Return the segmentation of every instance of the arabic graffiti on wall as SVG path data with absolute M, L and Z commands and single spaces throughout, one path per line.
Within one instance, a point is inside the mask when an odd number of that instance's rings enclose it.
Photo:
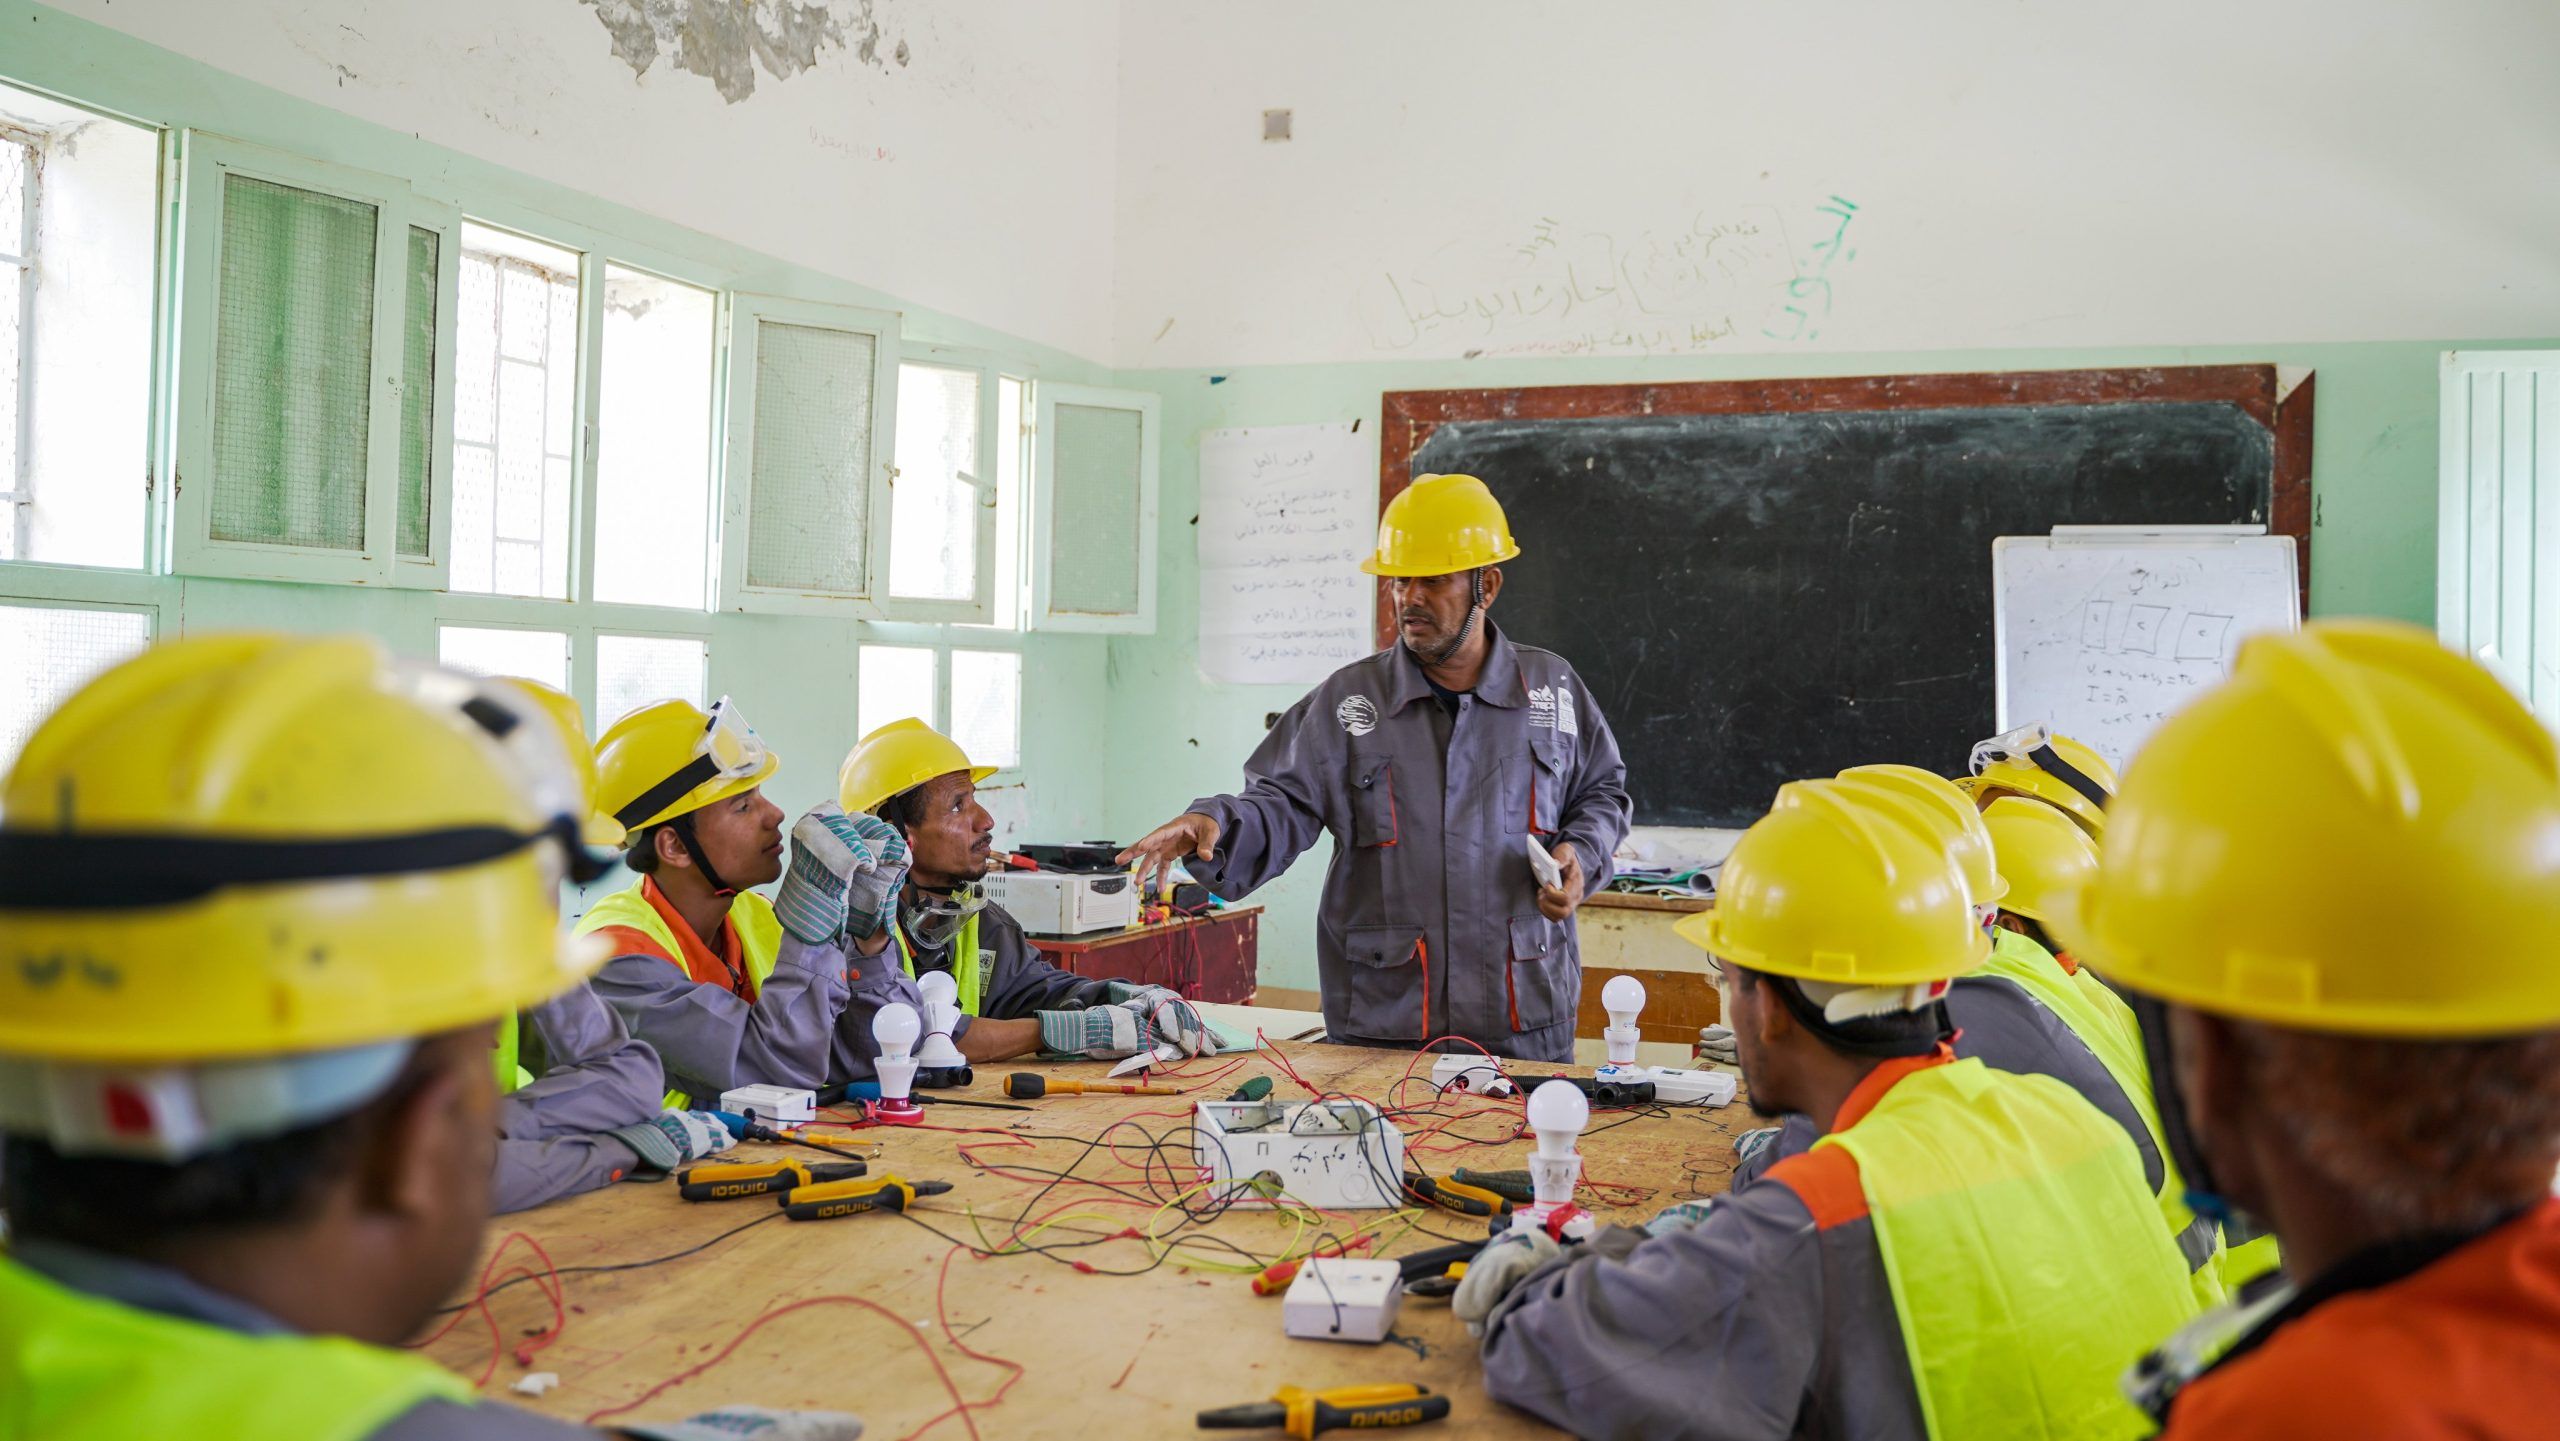
M 1351 302 L 1355 318 L 1377 352 L 1457 350 L 1468 356 L 1676 353 L 1706 349 L 1731 340 L 1813 341 L 1835 308 L 1843 267 L 1857 254 L 1846 239 L 1857 205 L 1833 195 L 1814 211 L 1813 242 L 1799 250 L 1785 216 L 1772 206 L 1747 207 L 1721 219 L 1702 211 L 1673 226 L 1626 232 L 1577 228 L 1556 217 L 1541 217 L 1518 236 L 1490 243 L 1458 242 L 1439 248 L 1416 264 L 1384 271 L 1358 287 Z

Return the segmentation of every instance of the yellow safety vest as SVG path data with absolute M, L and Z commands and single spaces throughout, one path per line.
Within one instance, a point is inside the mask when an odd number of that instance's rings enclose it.
M 1936 1438 L 2085 1441 L 2146 1436 L 2153 1429 L 2117 1388 L 2122 1370 L 2199 1312 L 2184 1259 L 2162 1230 L 2131 1141 L 2112 1121 L 2058 1079 L 1996 1071 L 1969 1058 L 1913 1071 L 1892 1084 L 1866 1116 L 1815 1143 L 1847 1150 L 1856 1160 L 1928 1431 Z
M 663 917 L 635 885 L 601 898 L 579 921 L 574 929 L 580 936 L 607 926 L 625 926 L 648 936 L 680 970 L 683 947 Z M 741 955 L 749 975 L 760 990 L 776 965 L 781 934 L 780 924 L 768 901 L 755 892 L 742 892 L 735 896 L 727 920 L 740 937 Z M 688 1093 L 670 1090 L 662 1103 L 669 1109 L 690 1109 Z
M 510 1012 L 501 1018 L 496 1035 L 493 1058 L 498 1088 L 503 1095 L 527 1085 L 532 1078 L 520 1063 L 519 1018 L 517 1013 Z
M 979 944 L 979 914 L 972 914 L 963 923 L 952 949 L 952 969 L 957 989 L 957 1001 L 964 1015 L 979 1016 L 982 996 L 983 974 Z M 917 975 L 913 954 L 901 926 L 893 920 L 890 928 L 899 952 L 904 972 L 912 981 Z
M 2126 1096 L 2141 1119 L 2162 1162 L 2163 1180 L 2154 1200 L 2175 1244 L 2192 1228 L 2198 1228 L 2198 1252 L 2209 1240 L 2215 1250 L 2188 1271 L 2200 1310 L 2221 1305 L 2229 1293 L 2217 1229 L 2202 1225 L 2185 1201 L 2185 1184 L 2171 1157 L 2157 1113 L 2146 1060 L 2139 1046 L 2137 1025 L 2128 1006 L 2092 978 L 2098 996 L 2083 988 L 2052 954 L 2027 936 L 2003 929 L 1996 932 L 1993 957 L 1973 973 L 2011 979 L 2063 1022 L 2092 1052 Z
M 0 1255 L 0 1421 L 0 1431 L 15 1441 L 130 1441 L 134 1438 L 193 1436 L 257 1438 L 261 1441 L 361 1441 L 421 1402 L 440 1399 L 468 1405 L 477 1399 L 466 1382 L 423 1358 L 336 1337 L 250 1335 L 143 1310 L 72 1290 Z

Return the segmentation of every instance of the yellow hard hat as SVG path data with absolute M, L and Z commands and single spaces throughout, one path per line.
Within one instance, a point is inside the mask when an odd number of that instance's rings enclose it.
M 2055 896 L 2083 887 L 2098 868 L 2098 850 L 2085 831 L 2064 812 L 2045 803 L 2015 794 L 1995 798 L 1980 818 L 1992 841 L 2000 872 L 2009 887 L 2002 909 L 2042 922 L 2050 921 Z
M 597 808 L 631 831 L 646 829 L 760 786 L 778 770 L 779 756 L 765 747 L 728 697 L 722 697 L 708 712 L 679 699 L 641 705 L 614 722 L 599 739 Z
M 595 747 L 587 736 L 583 711 L 573 697 L 547 684 L 517 677 L 503 677 L 500 682 L 529 699 L 551 723 L 556 730 L 569 763 L 575 774 L 588 811 L 580 832 L 587 845 L 610 849 L 620 848 L 628 838 L 625 828 L 610 816 L 594 809 L 598 777 Z
M 2415 626 L 2379 621 L 2329 621 L 2243 643 L 2229 679 L 2170 717 L 2146 743 L 2112 809 L 2096 879 L 2059 902 L 2053 928 L 2072 951 L 2115 982 L 2196 1009 L 2320 1032 L 2427 1038 L 2487 1037 L 2560 1027 L 2560 760 L 2551 733 L 2486 670 Z
M 2021 795 L 2046 802 L 2063 811 L 2093 837 L 2102 836 L 2105 828 L 2105 800 L 2114 794 L 2120 782 L 2115 768 L 2096 750 L 2070 737 L 2047 733 L 2040 724 L 2014 730 L 1976 744 L 1972 764 L 1974 774 L 1963 787 L 1983 807 L 2003 795 Z
M 2002 901 L 2009 884 L 1997 866 L 1991 839 L 1972 800 L 1950 780 L 1917 766 L 1876 762 L 1840 771 L 1838 780 L 1888 792 L 1918 807 L 1932 832 L 1958 864 L 1972 905 L 1989 907 Z
M 974 784 L 996 773 L 996 767 L 974 766 L 960 746 L 919 719 L 907 718 L 881 726 L 862 738 L 840 766 L 838 802 L 844 811 L 858 814 L 941 775 L 965 770 Z
M 1359 567 L 1368 574 L 1392 577 L 1423 577 L 1453 574 L 1508 561 L 1520 553 L 1500 504 L 1480 479 L 1464 474 L 1427 474 L 1417 477 L 1386 506 L 1379 521 L 1377 551 Z
M 1715 908 L 1686 917 L 1674 927 L 1680 935 L 1718 957 L 1763 973 L 1855 987 L 1909 985 L 1958 977 L 1989 959 L 1991 943 L 1983 928 L 1974 923 L 1962 876 L 1951 858 L 1914 828 L 1838 781 L 1805 781 L 1783 786 L 1771 811 L 1747 830 L 1720 869 Z
M 575 781 L 551 747 L 522 744 L 517 713 L 488 682 L 421 664 L 395 662 L 367 638 L 216 635 L 162 644 L 92 680 L 40 725 L 8 776 L 0 838 L 0 1058 L 47 1063 L 162 1065 L 266 1057 L 385 1043 L 487 1021 L 550 997 L 594 971 L 604 952 L 561 933 L 557 900 L 576 820 Z

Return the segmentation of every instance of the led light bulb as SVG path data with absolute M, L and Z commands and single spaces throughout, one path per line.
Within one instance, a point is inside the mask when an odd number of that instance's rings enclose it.
M 1548 1080 L 1531 1092 L 1527 1105 L 1527 1122 L 1536 1135 L 1537 1155 L 1553 1158 L 1571 1157 L 1576 1154 L 1576 1141 L 1589 1122 L 1589 1102 L 1580 1089 L 1565 1080 Z
M 873 1033 L 884 1059 L 906 1059 L 922 1031 L 921 1019 L 914 1008 L 902 1002 L 891 1002 L 876 1011 L 872 1024 Z
M 1613 977 L 1605 984 L 1602 993 L 1603 1007 L 1612 1026 L 1621 1027 L 1633 1026 L 1645 1003 L 1646 993 L 1642 982 L 1634 976 L 1622 974 Z
M 915 1055 L 924 1068 L 940 1070 L 964 1067 L 968 1062 L 954 1044 L 953 1035 L 959 1024 L 960 1008 L 957 1002 L 957 983 L 949 972 L 928 970 L 917 982 L 924 1000 L 924 1035 Z

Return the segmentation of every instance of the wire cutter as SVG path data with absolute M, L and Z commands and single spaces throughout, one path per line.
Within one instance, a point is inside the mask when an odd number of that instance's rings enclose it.
M 1332 1429 L 1404 1426 L 1445 1419 L 1450 1413 L 1450 1400 L 1419 1385 L 1394 1383 L 1340 1387 L 1315 1393 L 1288 1385 L 1277 1390 L 1272 1400 L 1199 1412 L 1195 1421 L 1201 1429 L 1255 1429 L 1280 1426 L 1293 1438 L 1311 1438 Z

